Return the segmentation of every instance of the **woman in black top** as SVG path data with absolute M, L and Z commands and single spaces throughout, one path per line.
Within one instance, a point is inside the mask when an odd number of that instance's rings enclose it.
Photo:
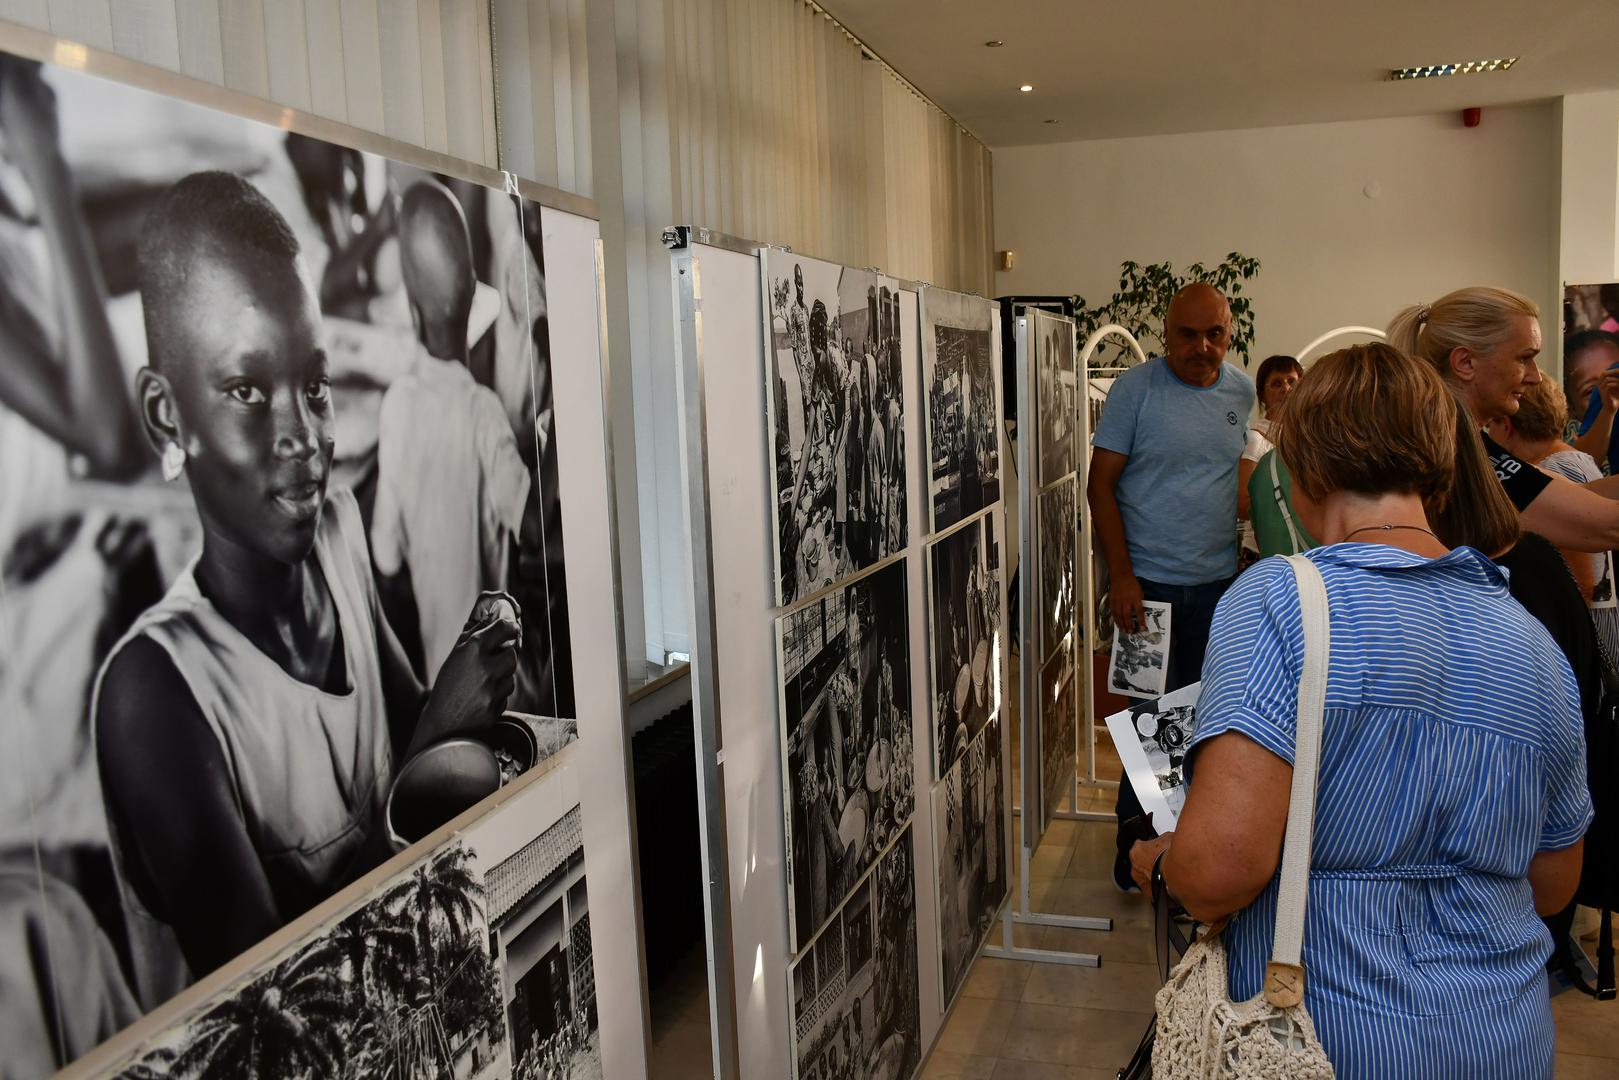
M 1603 660 L 1595 626 L 1579 587 L 1558 549 L 1542 535 L 1520 531 L 1519 517 L 1509 497 L 1511 481 L 1500 477 L 1465 405 L 1457 399 L 1457 464 L 1452 487 L 1442 507 L 1429 513 L 1438 538 L 1448 546 L 1469 545 L 1485 553 L 1508 572 L 1510 594 L 1545 627 L 1568 661 L 1578 686 L 1588 743 L 1600 718 Z M 1571 929 L 1576 903 L 1572 902 L 1561 912 L 1545 920 L 1555 943 L 1561 945 Z
M 1538 306 L 1528 298 L 1503 289 L 1478 287 L 1456 290 L 1430 305 L 1416 305 L 1400 313 L 1388 327 L 1388 341 L 1401 351 L 1432 364 L 1466 406 L 1473 431 L 1496 419 L 1516 413 L 1524 388 L 1542 378 L 1536 362 L 1541 346 Z M 1540 533 L 1561 549 L 1596 553 L 1619 546 L 1619 477 L 1611 477 L 1583 486 L 1546 473 L 1516 457 L 1486 436 L 1481 436 L 1493 471 L 1520 515 L 1524 528 Z

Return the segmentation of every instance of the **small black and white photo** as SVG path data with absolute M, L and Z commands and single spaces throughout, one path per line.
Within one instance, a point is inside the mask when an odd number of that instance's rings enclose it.
M 775 523 L 776 603 L 785 607 L 904 548 L 908 540 L 900 294 L 872 273 L 768 248 L 763 254 L 770 432 L 774 465 L 771 474 Z
M 557 453 L 568 422 L 554 417 L 547 283 L 595 266 L 547 266 L 539 204 L 467 180 L 52 63 L 0 53 L 0 565 L 0 702 L 17 745 L 0 766 L 0 868 L 33 867 L 35 889 L 0 893 L 0 926 L 20 935 L 43 903 L 71 924 L 55 966 L 86 976 L 71 994 L 43 986 L 22 941 L 0 936 L 0 982 L 34 986 L 68 1012 L 48 1025 L 13 1010 L 27 995 L 0 997 L 0 1027 L 15 1058 L 37 1051 L 60 1067 L 370 872 L 403 847 L 495 791 L 576 734 Z
M 878 855 L 909 820 L 914 792 L 906 565 L 902 558 L 817 599 L 777 621 L 789 889 L 789 943 L 796 952 L 825 924 Z
M 1113 693 L 1128 697 L 1145 698 L 1158 698 L 1171 688 L 1165 686 L 1170 646 L 1172 604 L 1145 600 L 1143 604 L 1144 627 L 1135 633 L 1118 632 L 1115 636 L 1109 664 L 1108 689 Z
M 861 883 L 834 920 L 793 965 L 789 976 L 793 1011 L 792 1048 L 795 1080 L 910 1080 L 921 1065 L 920 1010 L 912 831 L 907 828 Z
M 1048 826 L 1065 797 L 1077 770 L 1077 684 L 1071 646 L 1065 642 L 1042 670 L 1040 684 L 1040 781 L 1042 828 Z
M 1029 335 L 1035 346 L 1036 405 L 1039 429 L 1039 483 L 1044 487 L 1075 471 L 1079 449 L 1076 445 L 1078 390 L 1073 323 L 1036 312 L 1029 315 Z
M 1202 684 L 1198 683 L 1172 691 L 1160 698 L 1142 702 L 1108 717 L 1105 723 L 1121 761 L 1125 780 L 1131 784 L 1144 810 L 1152 814 L 1154 827 L 1161 833 L 1173 831 L 1185 800 L 1185 786 L 1183 768 L 1186 749 L 1195 728 L 1195 707 Z
M 942 983 L 946 1008 L 955 997 L 980 946 L 991 931 L 1008 891 L 1004 758 L 1002 748 L 1002 727 L 998 717 L 987 725 L 966 754 L 933 790 L 934 837 L 939 901 Z
M 930 511 L 933 531 L 942 531 L 1000 500 L 1000 407 L 997 381 L 1000 368 L 999 340 L 992 333 L 994 303 L 981 298 L 928 287 L 921 292 L 923 384 L 927 394 L 927 444 L 930 467 Z
M 504 1078 L 524 1075 L 512 1071 L 500 966 L 490 949 L 487 891 L 472 848 L 458 841 L 438 851 L 334 925 L 194 1019 L 170 1029 L 155 1046 L 118 1073 L 122 1080 L 163 1077 L 216 1080 L 240 1077 L 279 1078 L 327 1077 L 340 1080 L 398 1077 Z
M 985 514 L 929 546 L 931 693 L 933 703 L 934 777 L 943 777 L 999 708 L 1002 647 L 1001 588 L 995 514 Z
M 1098 378 L 1086 380 L 1086 397 L 1088 408 L 1088 426 L 1087 430 L 1093 439 L 1097 429 L 1110 391 L 1115 380 L 1114 378 Z M 1087 455 L 1090 451 L 1090 446 L 1083 447 L 1081 452 Z
M 1038 494 L 1039 624 L 1041 636 L 1040 656 L 1047 657 L 1067 642 L 1074 629 L 1077 591 L 1076 535 L 1078 526 L 1077 511 L 1077 480 L 1071 476 Z
M 577 805 L 554 824 L 488 870 L 485 877 L 491 955 L 497 958 L 502 974 L 502 1000 L 509 1039 L 512 1080 L 602 1080 L 602 1066 L 581 812 Z

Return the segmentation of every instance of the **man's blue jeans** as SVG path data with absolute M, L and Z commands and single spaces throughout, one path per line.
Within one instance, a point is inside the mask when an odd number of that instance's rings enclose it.
M 1139 579 L 1144 600 L 1171 604 L 1170 652 L 1165 687 L 1168 692 L 1199 681 L 1216 604 L 1236 578 L 1232 577 L 1215 582 L 1186 586 L 1165 584 Z M 1116 806 L 1116 815 L 1120 823 L 1145 813 L 1127 779 L 1121 779 Z M 1130 879 L 1127 858 L 1122 853 L 1114 873 L 1122 885 Z

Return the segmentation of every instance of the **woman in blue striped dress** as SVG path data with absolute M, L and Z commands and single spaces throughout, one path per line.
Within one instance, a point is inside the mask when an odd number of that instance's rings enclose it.
M 1304 948 L 1305 1002 L 1340 1078 L 1549 1079 L 1554 1035 L 1543 970 L 1552 943 L 1536 912 L 1556 912 L 1570 899 L 1578 879 L 1582 837 L 1591 817 L 1578 693 L 1567 663 L 1544 630 L 1509 596 L 1502 571 L 1472 547 L 1448 548 L 1433 535 L 1426 508 L 1448 494 L 1456 459 L 1453 399 L 1434 371 L 1379 343 L 1319 359 L 1288 402 L 1302 422 L 1284 426 L 1277 446 L 1295 479 L 1296 508 L 1323 546 L 1308 553 L 1324 575 L 1331 613 L 1331 649 Z M 1297 588 L 1286 562 L 1269 558 L 1247 571 L 1221 601 L 1215 617 L 1188 764 L 1189 790 L 1177 832 L 1137 846 L 1131 857 L 1139 879 L 1149 878 L 1155 865 L 1171 895 L 1203 922 L 1234 914 L 1226 933 L 1232 999 L 1259 994 L 1276 918 L 1276 874 L 1286 819 L 1303 645 Z

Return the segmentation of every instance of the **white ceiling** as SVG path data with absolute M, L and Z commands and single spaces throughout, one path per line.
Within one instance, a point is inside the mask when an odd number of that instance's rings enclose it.
M 905 77 L 991 147 L 1420 114 L 1549 99 L 1577 91 L 1619 88 L 1619 0 L 817 0 L 822 6 Z M 1510 72 L 1399 82 L 1387 81 L 1390 68 L 1511 55 L 1522 57 Z M 983 47 L 991 38 L 1006 42 L 1000 49 Z M 1022 82 L 1036 86 L 1033 93 L 1019 93 Z

